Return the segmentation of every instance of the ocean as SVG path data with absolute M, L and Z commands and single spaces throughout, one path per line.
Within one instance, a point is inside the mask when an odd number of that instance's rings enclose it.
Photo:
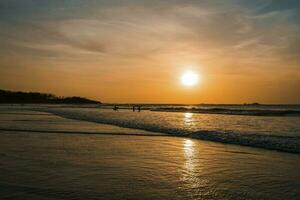
M 219 142 L 229 144 L 233 144 L 281 151 L 293 153 L 300 153 L 300 105 L 155 105 L 142 105 L 142 112 L 133 112 L 131 105 L 119 105 L 119 111 L 112 110 L 113 105 L 95 106 L 86 106 L 77 107 L 65 105 L 57 106 L 50 105 L 46 106 L 29 106 L 28 109 L 47 112 L 67 118 L 92 122 L 108 124 L 129 128 L 139 129 L 154 132 L 166 133 L 172 136 L 179 136 Z

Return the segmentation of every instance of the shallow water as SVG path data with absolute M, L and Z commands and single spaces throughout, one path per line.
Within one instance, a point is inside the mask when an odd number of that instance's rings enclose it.
M 0 114 L 1 127 L 20 129 L 19 131 L 0 131 L 0 199 L 300 199 L 300 173 L 299 169 L 300 159 L 299 154 L 282 153 L 274 151 L 204 141 L 186 138 L 153 135 L 149 132 L 145 131 L 150 136 L 140 135 L 142 136 L 133 135 L 141 131 L 94 123 L 66 119 L 48 114 L 29 111 L 19 111 L 19 114 Z M 66 131 L 71 132 L 78 131 L 97 134 L 74 134 L 54 133 Z M 42 131 L 34 133 L 23 131 L 29 129 Z M 126 133 L 129 135 L 113 135 L 120 132 Z M 41 132 L 50 129 L 51 133 Z M 111 135 L 100 135 L 103 132 Z

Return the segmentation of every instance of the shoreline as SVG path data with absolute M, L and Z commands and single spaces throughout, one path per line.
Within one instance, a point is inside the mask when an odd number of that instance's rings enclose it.
M 292 136 L 287 136 L 265 135 L 257 135 L 253 134 L 249 136 L 240 134 L 236 138 L 237 134 L 219 132 L 213 131 L 200 131 L 199 130 L 200 134 L 196 134 L 192 132 L 186 132 L 184 135 L 176 134 L 176 130 L 162 129 L 154 129 L 150 127 L 137 128 L 133 126 L 122 123 L 107 121 L 102 121 L 99 119 L 85 117 L 84 120 L 81 119 L 72 115 L 67 115 L 62 113 L 58 110 L 48 110 L 46 111 L 42 109 L 40 111 L 50 113 L 57 116 L 66 118 L 67 119 L 85 121 L 101 124 L 105 124 L 115 126 L 122 128 L 127 128 L 135 130 L 165 134 L 167 135 L 188 138 L 198 139 L 198 140 L 215 142 L 223 144 L 233 145 L 237 145 L 243 147 L 248 147 L 281 152 L 296 154 L 300 154 L 299 144 L 300 146 L 300 141 L 298 137 Z M 290 141 L 294 145 L 287 146 L 283 143 L 278 143 L 279 139 L 285 139 Z M 241 141 L 239 137 L 244 138 Z
M 84 122 L 109 125 L 135 130 L 138 135 L 140 130 L 146 134 L 162 134 L 170 136 L 175 136 L 187 138 L 192 138 L 200 140 L 232 145 L 238 145 L 243 147 L 247 146 L 252 148 L 256 148 L 274 151 L 298 154 L 300 153 L 299 147 L 300 143 L 299 137 L 296 135 L 264 135 L 254 133 L 249 135 L 247 134 L 240 134 L 237 132 L 225 132 L 214 130 L 204 130 L 196 132 L 190 131 L 181 131 L 177 129 L 169 129 L 157 127 L 150 124 L 146 126 L 142 124 L 135 124 L 135 121 L 138 122 L 143 118 L 153 115 L 154 116 L 159 115 L 160 112 L 143 111 L 135 116 L 136 118 L 130 121 L 129 123 L 118 120 L 112 120 L 96 116 L 102 112 L 115 115 L 119 112 L 109 112 L 111 110 L 103 109 L 83 108 L 83 113 L 74 112 L 77 110 L 82 108 L 66 107 L 68 108 L 56 107 L 40 107 L 36 108 L 32 107 L 16 107 L 12 106 L 8 109 L 12 109 L 16 108 L 15 111 L 22 112 L 26 115 L 23 111 L 32 112 L 43 112 L 44 115 L 53 115 L 71 120 L 78 120 Z M 131 115 L 135 113 L 124 110 L 119 110 L 120 114 Z M 243 119 L 251 119 L 252 116 L 243 116 Z M 173 113 L 177 115 L 186 115 L 186 113 Z M 85 132 L 89 133 L 89 131 L 76 130 L 76 132 Z M 89 116 L 89 111 L 93 112 L 93 116 Z M 169 112 L 163 113 L 164 116 Z M 219 115 L 210 115 L 213 117 Z M 293 118 L 285 118 L 287 120 Z M 31 130 L 30 126 L 27 130 Z M 196 117 L 198 113 L 193 116 Z M 199 116 L 203 116 L 200 113 Z M 235 123 L 233 120 L 231 123 Z

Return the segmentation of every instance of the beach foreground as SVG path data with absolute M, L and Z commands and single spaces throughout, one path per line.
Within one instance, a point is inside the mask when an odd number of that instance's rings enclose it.
M 180 137 L 174 137 L 162 134 L 95 123 L 67 119 L 47 113 L 23 110 L 6 109 L 0 112 L 0 199 L 300 199 L 300 173 L 299 169 L 300 155 L 241 146 L 216 143 Z

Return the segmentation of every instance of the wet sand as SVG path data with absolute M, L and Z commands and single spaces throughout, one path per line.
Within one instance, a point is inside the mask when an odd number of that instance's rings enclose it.
M 300 160 L 300 155 L 232 145 L 227 145 L 191 139 L 170 136 L 138 130 L 121 128 L 113 126 L 67 119 L 45 113 L 15 110 L 1 110 L 0 118 L 0 199 L 300 199 L 300 172 L 299 168 Z

